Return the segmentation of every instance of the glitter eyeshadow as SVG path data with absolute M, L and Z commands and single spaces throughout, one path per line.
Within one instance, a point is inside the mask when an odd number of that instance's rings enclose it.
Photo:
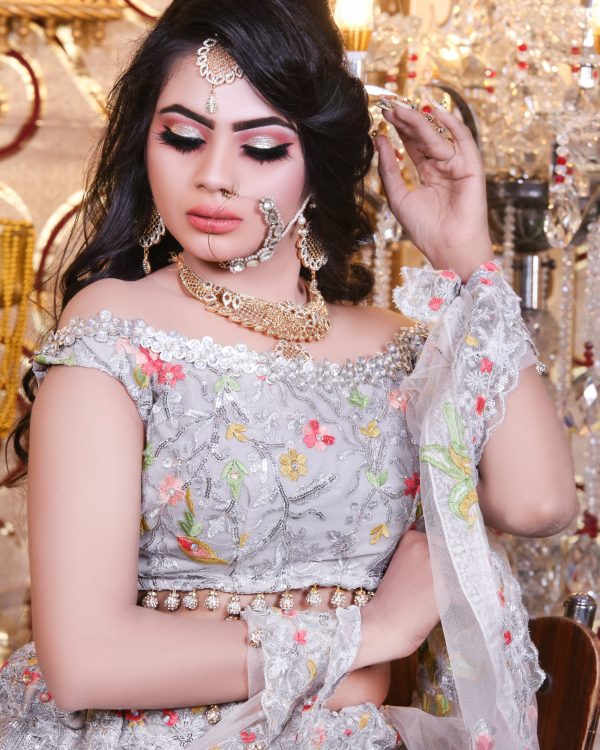
M 197 128 L 189 125 L 181 124 L 175 124 L 169 128 L 173 134 L 186 138 L 197 139 L 201 137 L 201 135 Z
M 254 148 L 267 150 L 275 147 L 279 145 L 279 143 L 276 139 L 266 136 L 256 136 L 247 141 L 248 142 L 244 145 Z

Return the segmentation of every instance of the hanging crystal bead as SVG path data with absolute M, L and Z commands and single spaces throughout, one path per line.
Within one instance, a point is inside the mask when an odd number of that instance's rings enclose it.
M 283 611 L 291 611 L 294 607 L 294 598 L 288 588 L 282 594 L 279 601 L 279 608 Z
M 199 600 L 198 595 L 195 589 L 194 590 L 185 594 L 182 600 L 183 605 L 186 609 L 190 610 L 194 610 L 198 608 L 199 604 Z
M 336 607 L 343 607 L 346 605 L 347 599 L 346 595 L 342 591 L 340 586 L 337 586 L 331 597 L 330 602 L 331 606 Z
M 241 611 L 241 603 L 239 594 L 234 593 L 231 597 L 227 605 L 227 611 L 230 615 L 234 616 L 238 616 Z
M 166 598 L 164 602 L 164 607 L 169 611 L 175 611 L 180 608 L 181 600 L 179 593 L 174 589 Z
M 216 590 L 211 590 L 204 600 L 204 606 L 208 609 L 212 611 L 218 609 L 220 605 L 220 599 Z
M 158 609 L 159 603 L 157 592 L 153 590 L 149 590 L 145 595 L 142 600 L 142 606 L 146 608 L 153 609 Z
M 221 719 L 221 710 L 219 706 L 215 704 L 209 706 L 206 712 L 206 717 L 207 721 L 210 725 L 214 725 L 218 723 Z
M 250 604 L 250 607 L 253 611 L 258 613 L 266 611 L 267 606 L 264 594 L 258 593 L 253 599 Z
M 358 588 L 354 593 L 353 599 L 353 603 L 360 608 L 364 607 L 368 602 L 370 597 L 367 592 L 362 588 Z
M 322 597 L 318 590 L 317 585 L 313 585 L 310 589 L 306 596 L 306 600 L 307 604 L 311 607 L 316 607 L 321 603 Z

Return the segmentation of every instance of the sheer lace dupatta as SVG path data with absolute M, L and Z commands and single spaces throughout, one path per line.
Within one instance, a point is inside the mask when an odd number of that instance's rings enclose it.
M 485 263 L 463 287 L 455 272 L 404 268 L 405 285 L 395 290 L 395 302 L 404 315 L 434 323 L 415 369 L 403 386 L 408 426 L 420 447 L 422 507 L 434 574 L 435 591 L 462 719 L 434 717 L 416 709 L 386 708 L 387 717 L 399 731 L 409 750 L 429 747 L 484 750 L 538 750 L 535 694 L 543 678 L 528 630 L 528 617 L 521 601 L 520 590 L 503 555 L 492 548 L 477 501 L 477 465 L 490 432 L 503 421 L 507 394 L 517 385 L 519 370 L 536 362 L 533 345 L 521 318 L 519 301 L 495 263 Z

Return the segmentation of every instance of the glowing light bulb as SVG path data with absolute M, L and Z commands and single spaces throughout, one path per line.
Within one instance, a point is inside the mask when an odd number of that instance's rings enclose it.
M 370 42 L 374 26 L 374 0 L 337 0 L 335 11 L 335 20 L 342 34 L 346 48 L 350 52 L 366 52 Z

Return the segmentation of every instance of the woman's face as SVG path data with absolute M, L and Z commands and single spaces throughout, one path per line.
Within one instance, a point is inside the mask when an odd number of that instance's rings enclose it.
M 147 170 L 154 200 L 167 228 L 188 254 L 205 261 L 223 261 L 252 254 L 262 247 L 268 228 L 259 207 L 259 200 L 264 197 L 273 197 L 286 225 L 298 210 L 305 195 L 305 164 L 297 133 L 292 125 L 257 94 L 244 78 L 216 88 L 218 111 L 214 114 L 207 114 L 206 105 L 212 88 L 199 74 L 195 54 L 178 60 L 158 100 L 147 141 Z M 239 197 L 227 198 L 225 193 L 238 193 Z

